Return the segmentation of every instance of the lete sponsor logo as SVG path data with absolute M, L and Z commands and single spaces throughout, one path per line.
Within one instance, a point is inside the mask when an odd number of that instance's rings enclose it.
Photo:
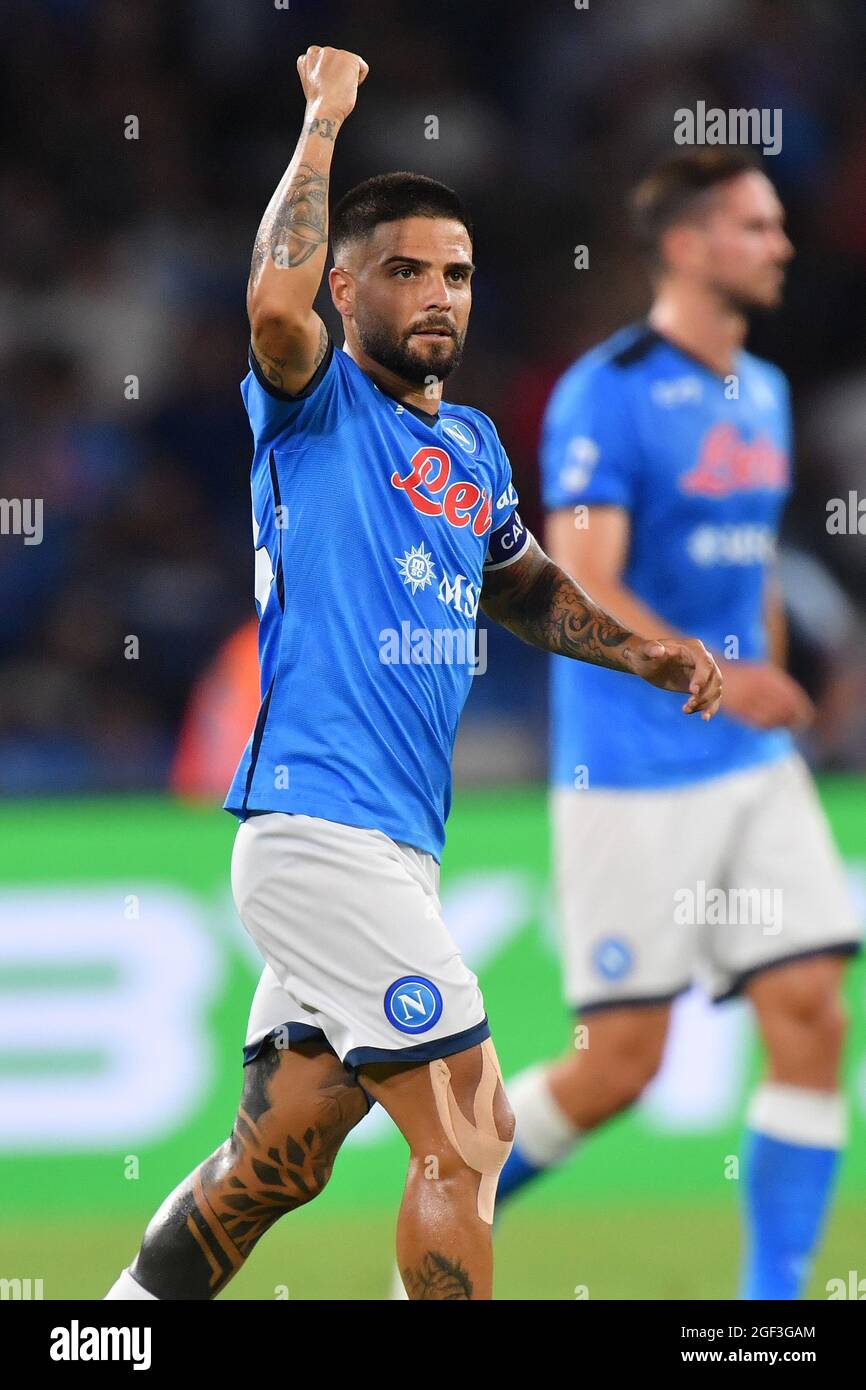
M 696 466 L 680 478 L 680 489 L 687 494 L 722 498 L 734 492 L 781 488 L 788 482 L 788 463 L 786 453 L 777 447 L 768 436 L 762 435 L 750 442 L 745 441 L 733 425 L 716 425 L 705 434 Z
M 410 472 L 403 478 L 395 470 L 390 479 L 392 486 L 406 493 L 416 511 L 427 517 L 443 517 L 449 525 L 458 529 L 471 525 L 474 535 L 482 536 L 491 528 L 492 510 L 490 494 L 470 481 L 456 481 L 449 483 L 452 466 L 451 458 L 444 449 L 434 446 L 423 446 L 410 459 Z

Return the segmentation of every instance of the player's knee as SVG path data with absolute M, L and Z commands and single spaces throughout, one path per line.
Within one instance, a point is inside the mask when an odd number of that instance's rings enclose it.
M 511 1149 L 515 1130 L 515 1115 L 505 1092 L 492 1043 L 488 1039 L 481 1047 L 481 1074 L 470 1081 L 468 1072 L 458 1066 L 456 1079 L 444 1058 L 431 1062 L 430 1073 L 436 1109 L 435 1142 L 426 1160 L 428 1167 L 426 1173 L 459 1184 L 476 1193 L 478 1215 L 488 1223 L 492 1222 L 496 1185 Z
M 501 1089 L 497 1093 L 496 1101 L 494 1105 L 494 1115 L 496 1130 L 499 1137 L 510 1144 L 513 1142 L 516 1126 L 516 1117 L 505 1091 Z
M 445 1189 L 455 1189 L 465 1184 L 472 1189 L 478 1177 L 463 1155 L 439 1135 L 431 1134 L 427 1143 L 422 1140 L 412 1147 L 410 1159 L 410 1169 L 419 1179 L 444 1185 Z
M 430 1131 L 426 1139 L 413 1145 L 413 1158 L 426 1165 L 439 1176 L 458 1179 L 469 1173 L 482 1171 L 497 1176 L 506 1161 L 514 1139 L 517 1118 L 501 1085 L 497 1089 L 488 1112 L 481 1107 L 476 1111 L 473 1098 L 453 1089 L 446 1122 L 439 1121 Z
M 661 1063 L 661 1054 L 649 1049 L 643 1052 L 626 1054 L 620 1057 L 611 1072 L 611 1082 L 618 1108 L 623 1108 L 637 1101 L 643 1092 L 657 1074 Z
M 649 1031 L 642 1026 L 640 1016 L 636 1015 L 629 1025 L 619 1029 L 615 1038 L 611 1039 L 603 1054 L 595 1059 L 608 1079 L 618 1109 L 635 1102 L 656 1075 L 661 1065 L 664 1048 L 664 1035 L 656 1030 Z M 590 1046 L 588 1050 L 591 1061 L 592 1046 L 590 1033 Z
M 810 1002 L 802 1004 L 798 1011 L 798 1017 L 801 1027 L 808 1030 L 814 1041 L 815 1048 L 824 1054 L 839 1053 L 843 1047 L 848 1024 L 847 1013 L 844 1003 L 837 991 L 822 994 Z
M 419 1181 L 436 1183 L 439 1192 L 449 1201 L 459 1202 L 463 1199 L 475 1206 L 479 1197 L 479 1181 L 491 1191 L 491 1203 L 499 1177 L 511 1150 L 514 1134 L 514 1117 L 509 1108 L 508 1116 L 500 1115 L 495 1129 L 486 1133 L 476 1128 L 474 1133 L 463 1131 L 461 1148 L 457 1148 L 450 1140 L 440 1134 L 431 1134 L 427 1145 L 422 1141 L 411 1148 L 410 1173 Z M 483 1214 L 481 1203 L 478 1214 Z
M 846 1008 L 836 980 L 823 980 L 819 975 L 811 976 L 804 975 L 799 979 L 790 981 L 778 1006 L 787 1024 L 813 1036 L 815 1047 L 823 1049 L 841 1048 L 846 1034 L 848 1021 Z
M 330 1179 L 342 1137 L 329 1122 L 333 1119 L 326 1108 L 312 1108 L 306 1128 L 287 1133 L 285 1127 L 265 1123 L 252 1131 L 245 1116 L 240 1115 L 231 1136 L 223 1147 L 225 1151 L 224 1176 L 238 1192 L 257 1197 L 273 1208 L 274 1220 L 284 1212 L 309 1203 L 321 1194 Z
M 844 1046 L 849 1024 L 848 1012 L 842 997 L 837 994 L 832 1000 L 829 1006 L 829 1016 L 827 1020 L 827 1027 L 832 1047 L 833 1046 L 840 1054 Z
M 236 1132 L 226 1143 L 227 1157 L 225 1176 L 230 1190 L 234 1186 L 238 1195 L 269 1205 L 274 1220 L 284 1213 L 314 1200 L 325 1189 L 333 1170 L 333 1156 L 318 1149 L 315 1130 L 311 1129 L 296 1137 L 284 1135 L 278 1143 L 249 1145 L 240 1140 Z

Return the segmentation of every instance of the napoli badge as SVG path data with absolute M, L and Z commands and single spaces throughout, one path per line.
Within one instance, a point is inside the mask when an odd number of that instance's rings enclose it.
M 626 942 L 620 939 L 609 937 L 597 942 L 592 953 L 592 962 L 595 972 L 607 980 L 614 981 L 623 979 L 631 972 L 634 962 L 632 950 Z
M 470 454 L 476 454 L 478 447 L 478 441 L 474 431 L 466 422 L 455 417 L 441 417 L 442 431 L 462 447 L 464 451 Z
M 441 1016 L 443 1008 L 442 996 L 436 985 L 425 977 L 410 975 L 397 980 L 390 985 L 384 997 L 384 1011 L 389 1022 L 400 1031 L 407 1034 L 416 1034 L 426 1032 L 436 1024 Z

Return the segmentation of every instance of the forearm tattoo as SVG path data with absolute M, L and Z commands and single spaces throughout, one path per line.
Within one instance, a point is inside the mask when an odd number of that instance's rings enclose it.
M 450 1260 L 440 1253 L 430 1250 L 415 1268 L 407 1267 L 401 1273 L 410 1300 L 464 1301 L 472 1299 L 473 1285 L 470 1276 L 459 1260 Z
M 548 560 L 527 582 L 524 587 L 503 601 L 501 613 L 492 606 L 490 614 L 526 642 L 547 651 L 616 670 L 632 670 L 618 650 L 635 635 L 595 605 L 568 574 Z
M 327 243 L 327 203 L 328 179 L 307 163 L 300 163 L 282 197 L 268 207 L 259 229 L 254 246 L 250 276 L 250 291 L 256 290 L 265 262 L 270 259 L 280 269 L 298 268 Z
M 334 142 L 339 124 L 336 119 L 328 118 L 312 118 L 306 128 L 307 133 L 313 134 L 317 134 L 322 138 Z

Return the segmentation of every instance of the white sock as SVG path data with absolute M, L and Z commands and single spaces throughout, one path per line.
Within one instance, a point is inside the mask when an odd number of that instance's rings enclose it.
M 125 1268 L 115 1283 L 104 1297 L 103 1301 L 110 1300 L 148 1300 L 159 1301 L 156 1296 L 150 1293 L 140 1284 L 136 1281 L 127 1268 Z
M 520 1154 L 534 1167 L 541 1169 L 555 1165 L 564 1160 L 577 1144 L 582 1133 L 562 1110 L 551 1093 L 546 1079 L 547 1065 L 541 1064 L 528 1069 L 507 1083 L 506 1091 L 515 1116 L 515 1145 Z
M 847 1116 L 846 1101 L 843 1093 L 822 1091 L 782 1083 L 764 1082 L 753 1094 L 747 1112 L 747 1123 L 751 1129 L 783 1142 L 822 1148 L 842 1149 L 847 1142 Z

